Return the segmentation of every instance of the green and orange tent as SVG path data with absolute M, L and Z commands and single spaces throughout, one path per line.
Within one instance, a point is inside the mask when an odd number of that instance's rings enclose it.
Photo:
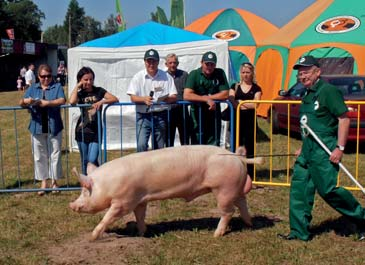
M 262 99 L 272 99 L 276 97 L 280 89 L 286 89 L 296 82 L 296 72 L 291 68 L 301 56 L 309 54 L 320 59 L 321 68 L 323 73 L 329 74 L 344 73 L 365 74 L 365 4 L 364 0 L 318 0 L 299 14 L 277 32 L 264 40 L 258 46 L 255 60 L 257 81 L 263 89 L 263 94 Z M 258 110 L 258 115 L 265 116 L 268 114 L 268 105 L 261 104 Z
M 196 20 L 184 28 L 187 30 L 228 41 L 231 63 L 231 78 L 235 79 L 239 79 L 238 73 L 240 64 L 248 61 L 253 62 L 255 57 L 257 45 L 267 37 L 277 32 L 278 28 L 270 23 L 266 20 L 254 14 L 244 10 L 236 8 L 231 8 L 227 9 L 220 9 L 204 16 Z

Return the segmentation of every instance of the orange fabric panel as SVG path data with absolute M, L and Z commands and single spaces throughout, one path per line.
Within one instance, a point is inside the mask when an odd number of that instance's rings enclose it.
M 203 34 L 210 25 L 215 18 L 226 9 L 220 9 L 198 19 L 193 22 L 185 27 L 184 29 L 190 31 L 201 34 Z
M 270 49 L 263 52 L 258 59 L 256 63 L 256 77 L 257 83 L 262 89 L 262 100 L 271 100 L 278 96 L 278 92 L 281 88 L 282 79 L 283 73 L 283 60 L 280 53 L 276 50 Z M 260 104 L 257 110 L 257 114 L 263 117 L 267 117 L 267 113 L 270 107 L 270 104 Z
M 254 14 L 242 9 L 234 8 L 235 11 L 240 14 L 241 17 L 243 18 L 247 25 L 252 35 L 255 40 L 256 44 L 260 44 L 264 39 L 270 36 L 275 33 L 279 30 L 278 27 L 277 27 L 266 20 Z
M 265 45 L 276 45 L 283 46 L 289 48 L 293 40 L 295 40 L 303 31 L 307 29 L 309 25 L 313 23 L 315 19 L 317 19 L 318 15 L 322 13 L 334 0 L 318 0 L 298 15 L 287 24 L 280 29 L 277 33 L 265 39 L 260 45 L 264 46 Z
M 254 61 L 254 60 L 256 52 L 256 47 L 254 46 L 230 46 L 229 49 L 230 50 L 238 51 L 244 54 L 249 60 L 252 64 Z

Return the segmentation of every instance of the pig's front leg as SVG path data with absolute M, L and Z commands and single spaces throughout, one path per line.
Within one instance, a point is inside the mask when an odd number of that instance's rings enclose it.
M 147 229 L 145 222 L 146 209 L 147 203 L 142 203 L 138 205 L 137 206 L 134 211 L 135 216 L 137 224 L 138 232 L 140 236 L 143 236 L 145 233 Z
M 120 206 L 115 206 L 117 205 L 113 204 L 111 206 L 104 216 L 102 220 L 95 228 L 92 233 L 91 240 L 92 241 L 93 241 L 101 237 L 108 225 L 112 224 L 114 222 L 119 218 L 129 213 Z
M 241 217 L 245 224 L 249 226 L 252 226 L 252 221 L 248 211 L 247 202 L 245 197 L 240 197 L 235 201 L 235 205 L 239 208 L 240 214 Z

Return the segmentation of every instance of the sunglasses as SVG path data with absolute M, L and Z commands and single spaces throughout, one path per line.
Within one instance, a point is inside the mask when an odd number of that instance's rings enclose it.
M 48 75 L 39 75 L 39 77 L 43 79 L 47 78 L 51 78 L 53 76 L 50 74 Z
M 245 66 L 254 67 L 250 62 L 245 62 L 241 64 L 241 66 Z

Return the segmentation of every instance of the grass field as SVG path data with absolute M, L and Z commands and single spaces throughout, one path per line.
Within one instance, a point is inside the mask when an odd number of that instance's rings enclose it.
M 63 192 L 39 197 L 34 193 L 22 193 L 0 194 L 0 264 L 177 264 L 341 264 L 365 264 L 364 242 L 357 242 L 353 226 L 317 197 L 313 213 L 312 227 L 314 238 L 311 242 L 283 241 L 277 238 L 277 233 L 287 233 L 289 228 L 288 219 L 288 201 L 289 191 L 288 187 L 259 185 L 248 194 L 248 202 L 254 225 L 251 229 L 244 226 L 236 214 L 230 224 L 231 231 L 222 238 L 214 239 L 213 234 L 219 215 L 212 195 L 205 195 L 188 204 L 178 199 L 149 204 L 146 220 L 148 224 L 148 234 L 142 238 L 134 236 L 133 222 L 126 223 L 134 219 L 130 215 L 118 222 L 107 230 L 109 237 L 90 244 L 87 239 L 95 226 L 101 220 L 103 213 L 92 215 L 80 215 L 73 212 L 68 208 L 68 203 L 78 197 L 79 192 Z M 19 175 L 23 186 L 33 187 L 32 174 L 32 164 L 29 133 L 27 129 L 29 114 L 25 111 L 18 111 L 17 118 L 19 161 L 13 151 L 16 145 L 12 121 L 13 114 L 0 112 L 0 126 L 4 171 L 5 187 L 17 187 Z M 301 145 L 299 140 L 290 137 L 290 148 L 287 139 L 284 135 L 270 136 L 267 121 L 259 120 L 260 130 L 256 153 L 267 154 L 271 137 L 274 144 L 272 153 L 292 153 Z M 294 158 L 276 157 L 267 160 L 265 164 L 257 168 L 256 181 L 267 181 L 271 175 L 274 182 L 286 183 Z M 355 154 L 349 152 L 343 161 L 353 173 L 364 167 L 364 153 L 359 155 L 360 164 L 356 164 Z M 3 92 L 0 99 L 0 106 L 15 106 L 21 96 L 19 92 Z M 80 164 L 78 153 L 64 153 L 69 155 L 63 165 L 69 164 L 69 168 L 64 166 L 65 173 L 72 166 Z M 364 196 L 358 191 L 352 192 L 364 206 Z M 68 183 L 72 186 L 77 185 L 77 180 L 70 177 Z M 350 184 L 345 177 L 341 177 L 341 183 Z M 67 179 L 60 184 L 66 185 Z

